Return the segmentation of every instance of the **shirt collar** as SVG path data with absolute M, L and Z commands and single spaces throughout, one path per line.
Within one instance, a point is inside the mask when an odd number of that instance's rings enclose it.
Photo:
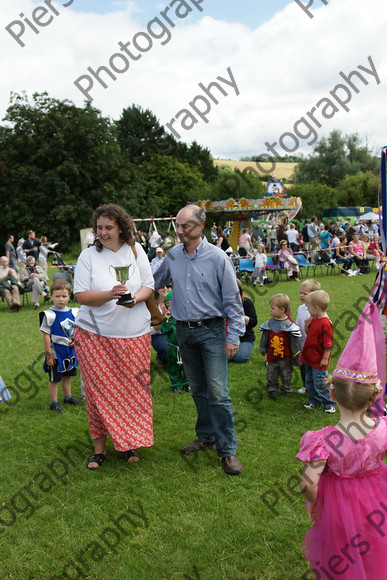
M 195 249 L 193 258 L 194 257 L 198 256 L 201 254 L 205 251 L 206 245 L 208 245 L 207 237 L 203 236 L 201 241 L 197 247 Z M 188 257 L 191 259 L 192 259 L 188 254 L 183 244 L 183 253 Z

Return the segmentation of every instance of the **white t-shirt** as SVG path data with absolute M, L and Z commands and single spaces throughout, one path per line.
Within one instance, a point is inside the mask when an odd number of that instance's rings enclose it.
M 267 258 L 265 253 L 256 252 L 258 253 L 254 254 L 255 266 L 257 268 L 266 268 Z
M 310 314 L 307 308 L 306 304 L 302 304 L 298 309 L 297 314 L 296 323 L 300 328 L 301 332 L 301 336 L 300 341 L 301 349 L 303 348 L 306 338 L 305 325 L 305 321 L 310 318 Z
M 289 244 L 291 243 L 298 244 L 298 240 L 299 232 L 295 229 L 291 228 L 293 229 L 288 229 L 286 232 L 286 234 Z
M 89 290 L 100 291 L 107 291 L 119 283 L 116 278 L 114 269 L 109 266 L 119 266 L 132 265 L 130 279 L 124 284 L 133 295 L 143 286 L 154 289 L 154 282 L 148 259 L 141 245 L 136 242 L 135 247 L 137 254 L 137 262 L 129 245 L 125 243 L 116 253 L 105 248 L 99 253 L 95 246 L 85 249 L 80 255 L 75 268 L 74 287 L 74 294 Z M 75 325 L 88 331 L 108 337 L 119 338 L 131 338 L 144 335 L 150 331 L 150 314 L 144 302 L 137 304 L 131 309 L 117 305 L 115 300 L 111 300 L 100 306 L 90 306 L 82 305 L 76 318 Z

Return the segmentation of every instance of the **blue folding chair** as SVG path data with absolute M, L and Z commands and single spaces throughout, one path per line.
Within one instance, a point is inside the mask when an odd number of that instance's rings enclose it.
M 306 267 L 306 272 L 308 272 L 309 268 L 313 268 L 313 276 L 315 275 L 316 265 L 307 261 L 305 255 L 302 253 L 298 253 L 294 254 L 295 259 L 297 260 L 299 264 L 301 278 L 302 276 L 302 272 Z
M 277 277 L 278 278 L 279 276 L 279 272 L 278 274 L 279 268 L 279 266 L 274 264 L 273 260 L 271 256 L 267 256 L 266 271 L 266 272 L 270 272 L 273 274 L 273 278 Z

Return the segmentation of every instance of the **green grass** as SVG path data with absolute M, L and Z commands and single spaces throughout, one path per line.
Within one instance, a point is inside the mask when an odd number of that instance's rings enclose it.
M 190 395 L 172 395 L 167 376 L 152 364 L 155 445 L 141 451 L 141 462 L 127 465 L 108 443 L 108 459 L 95 473 L 85 469 L 85 462 L 93 448 L 88 433 L 85 407 L 74 407 L 59 416 L 48 410 L 47 381 L 39 357 L 44 350 L 37 315 L 31 306 L 13 314 L 1 303 L 2 330 L 1 341 L 2 362 L 0 372 L 7 385 L 13 386 L 11 405 L 0 404 L 1 465 L 0 546 L 3 557 L 0 578 L 22 580 L 58 578 L 109 580 L 199 578 L 203 580 L 265 579 L 276 580 L 312 578 L 301 552 L 302 539 L 309 526 L 302 499 L 295 489 L 301 466 L 295 458 L 302 434 L 309 429 L 320 429 L 333 419 L 319 410 L 309 412 L 303 409 L 305 396 L 296 394 L 290 399 L 268 400 L 264 394 L 265 364 L 256 347 L 248 364 L 229 366 L 229 383 L 235 409 L 240 458 L 246 471 L 239 477 L 226 477 L 214 450 L 182 459 L 178 449 L 194 439 L 195 410 Z M 346 279 L 337 275 L 318 278 L 331 297 L 329 313 L 339 339 L 330 365 L 332 369 L 369 293 L 374 278 L 373 274 Z M 254 292 L 250 288 L 261 323 L 269 317 L 268 299 L 273 293 L 286 292 L 292 300 L 292 314 L 296 317 L 299 284 L 286 281 Z M 78 376 L 73 382 L 73 394 L 80 395 Z M 60 449 L 75 445 L 66 459 Z M 301 385 L 297 368 L 294 377 L 295 390 Z M 4 526 L 4 521 L 12 523 L 12 511 L 17 515 L 13 525 Z M 117 527 L 111 519 L 121 519 Z M 67 576 L 61 571 L 68 565 Z

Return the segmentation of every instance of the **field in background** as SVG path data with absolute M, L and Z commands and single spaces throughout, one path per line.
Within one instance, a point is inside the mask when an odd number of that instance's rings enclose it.
M 222 160 L 214 159 L 213 161 L 216 166 L 220 166 L 225 165 L 233 168 L 234 169 L 238 169 L 243 172 L 247 167 L 253 167 L 258 173 L 262 175 L 266 173 L 274 173 L 281 179 L 290 179 L 298 163 L 277 163 L 274 171 L 270 162 L 266 163 L 260 163 L 261 167 L 266 171 L 260 171 L 256 165 L 256 163 L 252 161 L 250 162 L 226 160 Z

